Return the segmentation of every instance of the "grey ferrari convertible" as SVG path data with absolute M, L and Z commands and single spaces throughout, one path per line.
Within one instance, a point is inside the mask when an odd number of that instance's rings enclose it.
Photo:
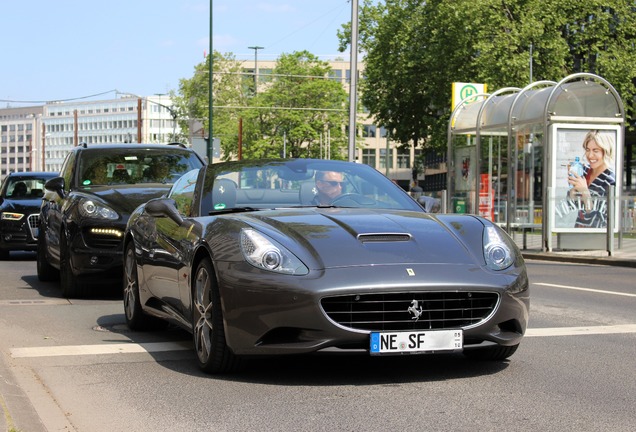
M 504 360 L 515 352 L 526 330 L 529 310 L 529 286 L 526 269 L 519 250 L 507 234 L 489 220 L 472 215 L 426 213 L 424 207 L 378 171 L 364 164 L 327 160 L 289 159 L 281 160 L 250 160 L 214 164 L 190 171 L 177 180 L 166 197 L 154 199 L 138 207 L 130 217 L 124 237 L 124 308 L 127 325 L 135 331 L 173 322 L 192 333 L 199 366 L 209 374 L 235 371 L 251 356 L 308 353 L 325 349 L 364 350 L 370 355 L 398 355 L 461 352 L 475 359 Z

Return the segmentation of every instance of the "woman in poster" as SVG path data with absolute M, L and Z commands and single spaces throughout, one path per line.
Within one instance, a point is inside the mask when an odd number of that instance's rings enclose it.
M 583 147 L 587 163 L 584 167 L 583 176 L 572 173 L 567 177 L 570 185 L 569 198 L 577 203 L 579 210 L 575 227 L 580 228 L 602 228 L 607 226 L 607 203 L 608 187 L 615 184 L 615 174 L 612 168 L 613 162 L 614 145 L 609 135 L 601 133 L 597 130 L 591 130 L 586 135 L 583 141 Z

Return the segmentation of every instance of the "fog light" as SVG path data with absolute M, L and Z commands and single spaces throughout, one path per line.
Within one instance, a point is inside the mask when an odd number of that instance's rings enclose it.
M 94 256 L 92 256 L 89 261 L 91 265 L 96 265 L 98 262 L 98 257 Z
M 106 236 L 111 236 L 115 237 L 120 238 L 123 236 L 123 232 L 121 230 L 109 228 L 91 228 L 90 230 L 91 234 L 101 235 Z

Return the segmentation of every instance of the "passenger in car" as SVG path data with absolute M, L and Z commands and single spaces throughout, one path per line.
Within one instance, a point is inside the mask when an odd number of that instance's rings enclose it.
M 23 182 L 17 182 L 15 185 L 13 190 L 12 197 L 25 197 L 27 194 L 27 187 L 25 183 Z

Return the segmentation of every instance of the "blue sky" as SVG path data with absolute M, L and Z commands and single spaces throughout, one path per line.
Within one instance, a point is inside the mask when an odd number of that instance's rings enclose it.
M 248 46 L 263 46 L 258 52 L 258 59 L 273 60 L 283 53 L 306 50 L 324 59 L 340 56 L 348 60 L 350 52 L 338 53 L 337 30 L 351 19 L 351 3 L 346 0 L 111 0 L 104 2 L 92 0 L 36 0 L 24 1 L 2 0 L 0 34 L 3 41 L 0 56 L 0 108 L 34 105 L 44 101 L 80 99 L 96 94 L 98 99 L 116 98 L 115 90 L 146 96 L 176 90 L 180 79 L 192 77 L 195 65 L 203 61 L 205 53 L 209 51 L 209 7 L 213 4 L 213 46 L 216 51 L 234 53 L 237 59 L 254 59 L 254 50 Z

